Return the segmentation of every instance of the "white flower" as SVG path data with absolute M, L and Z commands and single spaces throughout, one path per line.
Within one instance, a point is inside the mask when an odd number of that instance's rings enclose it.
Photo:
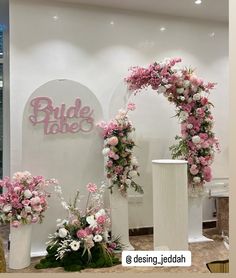
M 12 207 L 12 205 L 11 204 L 7 204 L 3 206 L 3 209 L 2 209 L 4 213 L 7 213 L 11 211 Z
M 19 215 L 18 215 L 15 217 L 19 220 L 21 220 L 22 217 Z
M 137 176 L 137 171 L 133 170 L 132 169 L 129 173 L 129 176 L 132 178 L 136 176 Z
M 177 88 L 176 92 L 179 94 L 183 94 L 184 90 L 184 88 Z
M 94 236 L 93 239 L 95 242 L 101 242 L 103 238 L 102 237 L 102 236 L 98 234 Z
M 185 111 L 181 111 L 179 115 L 179 118 L 183 121 L 187 119 L 188 117 L 188 113 Z
M 197 93 L 193 95 L 193 100 L 196 101 L 200 100 L 201 98 L 201 94 L 199 93 Z
M 201 138 L 197 135 L 196 135 L 192 137 L 192 142 L 195 144 L 199 144 L 201 142 Z
M 183 85 L 184 88 L 186 88 L 190 86 L 190 81 L 188 80 L 184 80 Z
M 80 241 L 72 241 L 70 244 L 70 246 L 73 251 L 77 251 L 80 247 Z
M 61 220 L 59 219 L 56 221 L 58 222 L 57 227 L 59 227 L 63 228 L 64 226 L 64 224 L 68 224 L 68 221 L 67 220 L 63 220 L 59 222 L 58 220 Z
M 194 177 L 193 180 L 194 183 L 200 183 L 201 182 L 201 178 L 199 177 Z
M 32 198 L 30 202 L 31 202 L 31 205 L 38 205 L 40 203 L 40 199 L 37 195 L 36 197 Z
M 60 228 L 58 232 L 59 236 L 59 237 L 64 238 L 67 236 L 68 232 L 65 228 Z
M 14 192 L 17 192 L 21 190 L 22 189 L 18 186 L 17 186 L 15 187 L 14 188 Z
M 25 211 L 27 212 L 31 212 L 31 210 L 32 210 L 30 206 L 25 206 Z
M 198 88 L 196 86 L 192 86 L 191 88 L 193 92 L 197 92 Z
M 184 95 L 183 97 L 182 95 L 180 98 L 181 101 L 184 101 L 185 99 Z
M 132 157 L 131 162 L 132 165 L 138 166 L 138 162 L 136 157 Z
M 100 209 L 95 215 L 96 220 L 99 216 L 107 215 L 106 214 L 106 213 L 104 209 Z
M 188 101 L 188 103 L 191 103 L 193 99 L 191 98 L 189 98 Z
M 131 184 L 131 180 L 130 179 L 126 179 L 125 182 L 129 187 Z
M 187 124 L 187 128 L 190 129 L 194 128 L 193 127 L 193 125 L 191 124 Z
M 110 151 L 110 148 L 105 148 L 102 150 L 102 154 L 105 156 L 107 156 Z
M 32 192 L 28 189 L 24 191 L 24 197 L 28 199 L 32 197 Z
M 164 86 L 160 86 L 158 89 L 158 93 L 161 94 L 165 93 L 166 91 L 166 87 Z
M 88 227 L 92 228 L 97 226 L 97 223 L 94 217 L 94 215 L 90 215 L 92 216 L 87 216 L 86 219 L 87 223 L 91 226 Z

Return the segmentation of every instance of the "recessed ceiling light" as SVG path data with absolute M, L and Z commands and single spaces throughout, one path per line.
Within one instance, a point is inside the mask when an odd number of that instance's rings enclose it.
M 199 5 L 200 4 L 202 3 L 202 0 L 195 0 L 195 4 Z
M 163 32 L 167 29 L 165 27 L 161 27 L 160 30 L 162 32 Z
M 208 35 L 213 38 L 214 36 L 215 38 L 215 32 L 213 32 Z
M 58 20 L 58 16 L 56 15 L 55 14 L 52 18 L 54 19 L 52 20 L 56 20 L 54 21 Z
M 113 25 L 114 25 L 114 21 L 111 21 L 110 24 Z

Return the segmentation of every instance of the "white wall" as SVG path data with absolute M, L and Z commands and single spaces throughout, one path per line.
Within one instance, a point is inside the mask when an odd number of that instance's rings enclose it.
M 22 120 L 24 106 L 29 96 L 37 87 L 50 80 L 60 78 L 66 78 L 77 81 L 86 86 L 94 93 L 102 104 L 105 117 L 108 118 L 110 101 L 120 92 L 121 96 L 125 93 L 125 88 L 122 83 L 129 67 L 135 65 L 146 65 L 151 62 L 168 57 L 179 56 L 183 58 L 183 65 L 196 67 L 199 75 L 207 80 L 217 82 L 218 86 L 212 93 L 211 99 L 215 106 L 214 113 L 216 121 L 215 130 L 221 142 L 222 150 L 216 158 L 214 165 L 214 177 L 228 177 L 228 30 L 228 26 L 222 23 L 193 20 L 171 17 L 128 12 L 105 9 L 91 8 L 84 6 L 46 1 L 10 0 L 10 64 L 11 136 L 10 140 L 11 150 L 11 173 L 21 169 L 22 147 Z M 146 128 L 141 133 L 145 131 L 151 136 L 154 128 L 160 134 L 165 134 L 162 138 L 162 142 L 172 141 L 178 129 L 178 124 L 175 120 L 168 118 L 175 113 L 171 106 L 159 96 L 155 101 L 156 105 L 150 112 L 143 96 L 137 96 L 139 107 L 142 117 L 139 122 L 137 128 Z M 141 178 L 141 182 L 145 182 L 145 196 L 142 203 L 130 204 L 130 227 L 147 226 L 152 226 L 152 199 L 151 179 L 147 182 Z M 155 137 L 148 154 L 143 158 L 140 148 L 138 152 L 141 165 L 146 165 L 144 159 L 151 159 L 155 150 Z M 168 144 L 161 146 L 162 150 L 162 158 L 168 156 Z M 166 26 L 166 31 L 160 32 L 162 26 Z M 147 100 L 152 102 L 153 96 L 149 95 Z M 142 171 L 149 172 L 149 166 Z M 216 36 L 209 36 L 213 31 Z M 57 20 L 52 18 L 57 15 Z M 163 112 L 158 114 L 158 110 Z

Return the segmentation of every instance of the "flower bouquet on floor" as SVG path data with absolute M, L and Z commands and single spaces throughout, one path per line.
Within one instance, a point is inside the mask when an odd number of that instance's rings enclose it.
M 99 188 L 94 184 L 90 183 L 87 185 L 88 193 L 88 197 L 86 207 L 84 211 L 78 208 L 79 197 L 79 193 L 78 191 L 75 197 L 73 203 L 67 204 L 62 196 L 62 192 L 60 186 L 56 186 L 57 193 L 61 200 L 62 205 L 68 212 L 68 218 L 63 220 L 59 219 L 57 221 L 57 231 L 53 234 L 49 235 L 49 242 L 47 242 L 47 256 L 43 259 L 35 267 L 38 269 L 45 268 L 62 267 L 67 271 L 79 271 L 85 268 L 94 268 L 109 267 L 120 263 L 119 259 L 114 256 L 114 251 L 118 249 L 122 249 L 122 245 L 119 241 L 119 238 L 109 238 L 110 220 L 108 213 L 104 208 L 103 200 L 103 194 L 105 189 L 105 185 L 103 185 Z

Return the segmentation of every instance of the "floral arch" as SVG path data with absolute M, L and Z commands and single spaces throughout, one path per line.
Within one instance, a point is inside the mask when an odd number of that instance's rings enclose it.
M 178 69 L 174 66 L 182 60 L 179 57 L 172 59 L 167 59 L 163 62 L 159 63 L 155 62 L 146 68 L 140 67 L 132 67 L 130 75 L 125 78 L 129 90 L 135 94 L 139 93 L 144 89 L 150 87 L 159 94 L 163 94 L 169 101 L 175 105 L 176 111 L 176 115 L 180 121 L 181 129 L 181 135 L 175 137 L 177 143 L 170 147 L 172 158 L 184 159 L 188 161 L 188 181 L 190 194 L 199 194 L 203 193 L 203 186 L 205 182 L 211 181 L 212 177 L 211 164 L 213 163 L 215 151 L 219 151 L 219 143 L 213 131 L 214 122 L 211 110 L 213 104 L 209 102 L 208 98 L 211 88 L 212 90 L 217 83 L 206 83 L 200 78 L 195 75 L 194 70 L 189 68 Z

